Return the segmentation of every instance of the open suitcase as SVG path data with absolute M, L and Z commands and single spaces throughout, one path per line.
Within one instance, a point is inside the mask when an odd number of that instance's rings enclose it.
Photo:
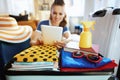
M 111 79 L 111 77 L 114 71 L 114 67 L 113 69 L 109 69 L 101 71 L 92 71 L 88 72 L 90 71 L 82 72 L 63 72 L 59 70 L 55 71 L 46 71 L 48 70 L 42 71 L 33 71 L 35 70 L 27 71 L 20 71 L 14 70 L 16 71 L 7 70 L 12 66 L 10 65 L 14 62 L 13 61 L 9 62 L 6 66 L 5 71 L 7 80 L 68 80 L 66 79 L 73 80 L 94 80 L 92 79 L 97 80 L 117 80 L 114 78 Z M 66 52 L 62 50 L 61 53 L 62 55 L 63 51 L 65 54 Z

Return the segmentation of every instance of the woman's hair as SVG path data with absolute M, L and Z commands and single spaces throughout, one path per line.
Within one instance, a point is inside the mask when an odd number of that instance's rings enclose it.
M 51 8 L 52 10 L 53 6 L 57 5 L 60 6 L 65 6 L 64 0 L 54 0 L 53 4 L 52 4 Z M 63 27 L 66 26 L 67 23 L 66 18 L 67 17 L 65 13 L 65 15 L 63 19 L 60 23 L 59 26 Z M 50 14 L 50 18 L 51 20 L 51 16 Z

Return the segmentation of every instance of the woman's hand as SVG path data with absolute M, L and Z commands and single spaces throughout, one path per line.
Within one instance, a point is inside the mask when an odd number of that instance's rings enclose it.
M 37 31 L 34 31 L 31 37 L 31 39 L 30 43 L 32 46 L 35 45 L 39 45 L 43 44 L 43 42 L 41 32 Z
M 61 41 L 55 41 L 54 44 L 57 48 L 61 48 L 66 46 L 65 45 L 71 40 L 63 38 Z
M 55 41 L 54 44 L 57 48 L 60 48 L 65 47 L 66 44 L 62 41 Z

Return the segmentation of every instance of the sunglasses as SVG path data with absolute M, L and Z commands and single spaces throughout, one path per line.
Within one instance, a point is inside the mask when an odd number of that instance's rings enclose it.
M 72 53 L 72 56 L 75 58 L 79 58 L 86 57 L 87 60 L 94 63 L 99 63 L 102 59 L 102 57 L 98 54 L 94 53 L 86 54 L 82 52 L 78 51 L 76 51 Z

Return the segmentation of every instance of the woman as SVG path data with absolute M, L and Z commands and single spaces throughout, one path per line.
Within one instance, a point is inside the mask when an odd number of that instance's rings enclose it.
M 69 30 L 67 26 L 66 28 L 67 21 L 66 20 L 65 5 L 64 1 L 60 0 L 55 0 L 51 7 L 50 16 L 50 20 L 46 20 L 42 21 L 38 24 L 37 31 L 35 31 L 35 33 L 33 35 L 34 38 L 31 39 L 31 44 L 34 45 L 38 45 L 43 43 L 41 34 L 41 25 L 49 25 L 54 26 L 63 27 L 63 40 L 59 42 L 57 41 L 56 40 L 54 44 L 58 47 L 64 47 L 65 45 L 69 40 L 70 35 L 70 31 Z M 37 36 L 38 35 L 40 35 L 38 36 L 40 37 L 34 37 Z

